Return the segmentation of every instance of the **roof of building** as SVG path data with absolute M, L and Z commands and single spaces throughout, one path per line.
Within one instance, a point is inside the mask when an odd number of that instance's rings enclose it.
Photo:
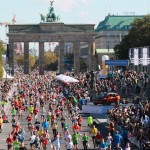
M 107 16 L 106 16 L 104 20 L 100 22 L 96 29 L 94 30 L 97 32 L 101 31 L 114 30 L 129 30 L 131 28 L 131 24 L 136 18 L 141 19 L 145 16 L 121 16 L 109 15 Z
M 97 54 L 104 53 L 114 53 L 114 49 L 96 49 Z

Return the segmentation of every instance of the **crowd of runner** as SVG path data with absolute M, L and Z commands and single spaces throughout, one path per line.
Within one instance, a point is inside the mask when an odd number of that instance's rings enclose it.
M 35 73 L 30 76 L 28 75 L 21 78 L 17 78 L 16 80 L 18 84 L 17 89 L 13 94 L 13 96 L 10 100 L 12 109 L 11 113 L 12 113 L 11 121 L 12 125 L 12 131 L 6 141 L 8 145 L 8 150 L 20 150 L 27 149 L 25 145 L 26 133 L 30 132 L 31 135 L 29 139 L 30 143 L 30 149 L 49 149 L 48 144 L 51 143 L 50 149 L 60 150 L 62 143 L 65 138 L 65 146 L 67 150 L 78 149 L 79 137 L 83 141 L 83 145 L 84 149 L 87 149 L 89 138 L 86 133 L 80 134 L 82 130 L 82 118 L 79 113 L 79 109 L 77 105 L 78 104 L 76 98 L 70 94 L 67 98 L 63 95 L 63 89 L 61 84 L 56 84 L 51 82 L 51 77 L 47 76 L 42 76 L 44 77 L 39 76 Z M 24 117 L 26 118 L 28 127 L 28 132 L 23 128 L 20 123 Z M 69 126 L 68 121 L 72 121 L 72 127 Z M 50 130 L 52 130 L 53 135 L 50 135 Z M 59 129 L 61 128 L 62 132 L 61 133 Z
M 101 150 L 122 150 L 120 149 L 130 150 L 130 146 L 128 142 L 128 137 L 126 132 L 130 131 L 131 135 L 135 134 L 138 139 L 142 139 L 146 134 L 150 135 L 149 125 L 150 107 L 149 102 L 141 103 L 136 107 L 134 105 L 123 107 L 118 107 L 109 111 L 110 123 L 109 128 L 110 132 L 107 137 L 103 137 L 100 131 L 93 124 L 93 120 L 91 116 L 88 117 L 87 124 L 89 127 L 89 134 L 82 131 L 82 125 L 83 119 L 80 113 L 80 106 L 85 105 L 91 100 L 90 93 L 90 75 L 85 73 L 80 73 L 79 75 L 75 76 L 80 82 L 76 84 L 63 83 L 53 80 L 54 76 L 50 73 L 48 73 L 44 76 L 39 76 L 37 72 L 34 72 L 30 75 L 17 75 L 14 80 L 8 84 L 2 84 L 2 89 L 4 90 L 5 96 L 2 97 L 1 107 L 0 128 L 4 121 L 10 121 L 12 125 L 12 130 L 6 141 L 8 145 L 8 150 L 26 150 L 25 140 L 30 140 L 30 149 L 53 149 L 60 150 L 62 147 L 68 150 L 78 149 L 78 145 L 82 140 L 83 149 L 93 148 L 93 149 L 97 148 Z M 111 92 L 130 91 L 134 89 L 136 93 L 139 87 L 139 93 L 141 93 L 143 89 L 148 87 L 148 79 L 146 74 L 138 74 L 135 72 L 131 71 L 118 74 L 116 73 L 113 79 L 109 79 L 95 80 L 95 87 L 97 94 L 101 92 Z M 9 101 L 6 98 L 6 94 L 9 90 L 12 83 L 17 82 L 17 90 L 13 93 L 13 97 L 10 99 L 11 107 L 11 119 L 5 113 L 5 104 Z M 23 128 L 20 123 L 25 118 L 28 130 Z M 93 141 L 93 146 L 91 146 L 87 143 L 91 140 Z M 29 131 L 31 135 L 29 139 L 26 138 Z M 123 128 L 116 130 L 116 125 Z M 69 125 L 69 121 L 71 121 L 71 126 Z M 144 130 L 146 133 L 142 134 Z

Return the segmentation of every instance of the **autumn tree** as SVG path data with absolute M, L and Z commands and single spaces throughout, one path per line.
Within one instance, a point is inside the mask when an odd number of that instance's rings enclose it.
M 3 75 L 3 68 L 2 57 L 3 52 L 4 54 L 5 49 L 2 41 L 0 41 L 0 79 L 2 79 Z
M 57 61 L 58 59 L 57 55 L 53 52 L 52 51 L 48 51 L 44 53 L 45 61 L 45 67 L 47 70 L 49 66 Z
M 19 55 L 19 56 L 15 58 L 16 63 L 20 66 L 23 66 L 24 64 L 24 55 L 23 54 Z M 29 65 L 30 69 L 34 67 L 35 66 L 36 58 L 30 54 L 29 55 Z
M 146 16 L 141 19 L 135 19 L 133 23 L 131 24 L 132 28 L 129 30 L 129 34 L 125 36 L 120 44 L 115 46 L 115 52 L 116 56 L 120 59 L 128 59 L 128 53 L 130 48 L 138 47 L 149 46 L 150 46 L 150 15 L 148 15 Z

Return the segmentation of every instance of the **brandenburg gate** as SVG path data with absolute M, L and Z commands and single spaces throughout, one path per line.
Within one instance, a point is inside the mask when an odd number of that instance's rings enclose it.
M 9 63 L 11 67 L 12 65 L 12 74 L 14 74 L 14 43 L 17 42 L 23 42 L 24 44 L 24 74 L 29 74 L 29 42 L 38 42 L 39 44 L 39 73 L 40 75 L 44 75 L 44 42 L 59 42 L 59 58 L 58 63 L 59 73 L 64 73 L 64 54 L 65 42 L 72 42 L 73 44 L 74 58 L 74 71 L 75 73 L 79 73 L 80 69 L 80 42 L 87 42 L 89 49 L 88 53 L 89 55 L 88 69 L 90 70 L 92 69 L 93 53 L 93 48 L 92 48 L 94 40 L 95 33 L 94 30 L 94 24 L 65 24 L 61 22 L 59 22 L 59 18 L 54 14 L 54 11 L 53 2 L 51 2 L 50 10 L 46 17 L 44 17 L 41 13 L 41 22 L 38 24 L 19 24 L 9 25 L 9 33 L 7 34 L 9 38 Z

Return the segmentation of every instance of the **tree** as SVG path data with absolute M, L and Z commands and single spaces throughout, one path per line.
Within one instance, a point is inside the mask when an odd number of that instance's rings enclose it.
M 82 58 L 80 58 L 80 71 L 86 71 L 87 69 L 87 65 L 86 64 Z
M 51 64 L 55 63 L 58 59 L 57 55 L 53 52 L 51 51 L 47 51 L 47 53 L 46 51 L 44 55 L 45 59 L 45 68 L 48 69 Z
M 36 56 L 35 58 L 34 56 L 30 54 L 29 57 L 29 64 L 30 68 L 34 68 L 36 60 Z
M 57 61 L 53 63 L 48 66 L 48 69 L 52 71 L 57 71 L 58 67 L 57 69 L 58 65 L 58 61 Z
M 0 41 L 0 79 L 2 79 L 3 75 L 3 68 L 2 57 L 3 52 L 4 54 L 5 49 L 3 43 L 3 41 Z
M 87 70 L 87 66 L 85 62 L 81 57 L 80 60 L 80 71 L 86 71 Z M 72 53 L 68 53 L 70 54 L 66 54 L 66 59 L 69 59 L 70 61 L 70 65 L 74 66 L 73 65 L 74 59 L 74 54 Z
M 23 66 L 24 64 L 24 54 L 23 56 L 22 54 L 14 58 L 16 63 L 19 65 L 17 66 Z
M 22 54 L 23 55 L 19 55 L 19 56 L 15 58 L 16 63 L 20 66 L 23 66 L 24 64 L 24 55 Z M 29 55 L 29 65 L 30 69 L 34 67 L 35 66 L 36 58 L 30 54 Z
M 130 48 L 146 46 L 150 46 L 150 15 L 148 15 L 146 16 L 141 19 L 135 19 L 133 23 L 131 24 L 132 28 L 129 30 L 129 34 L 124 37 L 120 44 L 115 46 L 114 51 L 115 49 L 115 55 L 120 59 L 128 59 L 128 53 Z

